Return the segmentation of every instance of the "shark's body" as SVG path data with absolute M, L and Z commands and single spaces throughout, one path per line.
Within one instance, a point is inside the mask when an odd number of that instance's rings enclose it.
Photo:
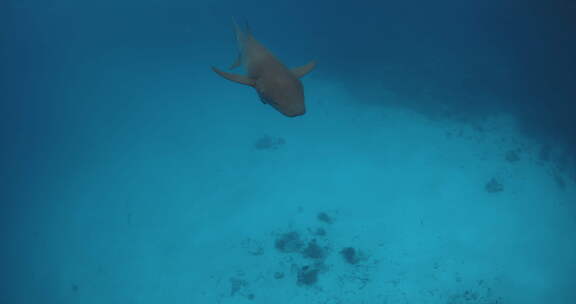
M 237 60 L 230 69 L 243 65 L 247 71 L 247 75 L 232 74 L 213 67 L 211 68 L 219 75 L 231 81 L 254 87 L 263 103 L 269 104 L 281 113 L 289 117 L 299 116 L 305 114 L 306 110 L 304 99 L 304 93 L 302 84 L 299 78 L 305 75 L 315 67 L 315 62 L 313 61 L 304 66 L 293 69 L 289 69 L 272 54 L 265 46 L 258 42 L 248 30 L 244 31 L 234 22 L 239 51 L 239 55 Z

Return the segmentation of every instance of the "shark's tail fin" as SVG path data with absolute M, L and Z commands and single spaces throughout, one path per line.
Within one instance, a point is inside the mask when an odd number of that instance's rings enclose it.
M 232 20 L 234 28 L 234 32 L 239 49 L 241 50 L 243 49 L 243 45 L 246 40 L 249 36 L 249 30 L 243 31 L 239 24 L 237 22 L 235 18 L 232 18 Z
M 245 32 L 247 36 L 252 36 L 252 32 L 248 22 L 246 19 L 244 22 L 245 30 Z

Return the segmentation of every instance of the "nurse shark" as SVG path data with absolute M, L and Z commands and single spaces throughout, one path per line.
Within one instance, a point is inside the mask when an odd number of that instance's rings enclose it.
M 261 100 L 264 104 L 268 104 L 287 117 L 293 117 L 300 116 L 306 113 L 306 108 L 304 99 L 304 90 L 300 78 L 309 73 L 316 66 L 316 62 L 312 61 L 303 66 L 291 69 L 286 66 L 262 44 L 255 39 L 247 25 L 243 31 L 238 24 L 234 22 L 235 33 L 239 51 L 238 57 L 236 61 L 229 69 L 233 69 L 239 66 L 243 65 L 247 73 L 246 75 L 236 74 L 223 71 L 215 67 L 211 68 L 219 75 L 228 80 L 253 87 L 257 92 Z

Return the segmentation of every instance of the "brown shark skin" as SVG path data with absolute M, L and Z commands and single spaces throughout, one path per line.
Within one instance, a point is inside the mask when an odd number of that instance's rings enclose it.
M 316 65 L 314 61 L 304 66 L 292 70 L 287 67 L 279 60 L 263 45 L 254 38 L 251 33 L 242 31 L 236 23 L 235 25 L 237 38 L 240 50 L 239 62 L 235 63 L 232 67 L 233 68 L 241 64 L 245 67 L 248 75 L 241 75 L 228 73 L 213 67 L 211 68 L 222 77 L 231 81 L 251 86 L 256 89 L 263 103 L 269 104 L 282 114 L 288 117 L 297 117 L 305 114 L 306 110 L 303 86 L 299 78 L 311 71 Z

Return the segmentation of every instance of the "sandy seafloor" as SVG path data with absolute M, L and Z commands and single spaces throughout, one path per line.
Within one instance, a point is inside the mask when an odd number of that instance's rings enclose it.
M 213 76 L 194 94 L 199 100 L 187 101 L 175 92 L 157 111 L 144 111 L 149 105 L 130 103 L 138 120 L 119 116 L 113 123 L 116 131 L 99 134 L 97 119 L 93 122 L 94 150 L 37 193 L 47 203 L 46 207 L 29 211 L 26 219 L 19 222 L 14 238 L 35 250 L 24 255 L 28 265 L 14 276 L 10 290 L 13 303 L 147 304 L 152 303 L 308 303 L 331 304 L 368 303 L 493 304 L 570 303 L 576 296 L 572 283 L 576 267 L 576 201 L 576 184 L 563 170 L 575 164 L 554 162 L 554 143 L 543 144 L 521 132 L 513 116 L 495 114 L 474 122 L 430 117 L 402 107 L 402 99 L 387 106 L 359 105 L 345 85 L 327 80 L 319 73 L 305 77 L 309 112 L 303 117 L 288 119 L 260 103 L 254 93 Z M 322 257 L 314 259 L 304 255 L 310 243 L 319 245 Z M 287 235 L 300 237 L 285 252 L 279 242 Z M 340 254 L 343 248 L 353 248 L 357 259 L 350 263 Z M 305 271 L 315 272 L 317 280 L 305 281 Z M 486 186 L 492 179 L 501 187 L 499 191 Z M 382 98 L 397 98 L 382 91 Z M 189 102 L 196 102 L 192 116 Z M 146 114 L 146 125 L 139 125 Z M 270 143 L 260 141 L 267 135 Z

